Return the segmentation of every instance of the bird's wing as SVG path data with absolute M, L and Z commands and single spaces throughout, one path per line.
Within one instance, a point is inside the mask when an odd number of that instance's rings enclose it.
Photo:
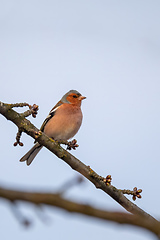
M 40 131 L 42 131 L 43 132 L 45 127 L 47 123 L 55 114 L 57 110 L 63 103 L 64 102 L 59 101 L 51 110 L 49 113 L 49 114 L 44 121 L 40 129 Z

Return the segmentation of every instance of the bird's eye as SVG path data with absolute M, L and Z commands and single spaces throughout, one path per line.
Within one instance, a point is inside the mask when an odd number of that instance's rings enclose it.
M 73 98 L 77 98 L 77 95 L 73 95 Z

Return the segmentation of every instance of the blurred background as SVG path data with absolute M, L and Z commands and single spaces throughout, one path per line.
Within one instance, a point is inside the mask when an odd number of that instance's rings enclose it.
M 25 102 L 38 104 L 40 109 L 36 119 L 29 117 L 33 124 L 39 128 L 50 110 L 68 90 L 75 89 L 88 98 L 83 101 L 82 108 L 84 116 L 82 127 L 76 137 L 80 146 L 76 151 L 70 151 L 84 163 L 91 166 L 97 173 L 103 176 L 111 174 L 113 179 L 112 184 L 121 189 L 132 189 L 136 186 L 143 189 L 142 199 L 136 200 L 136 204 L 156 218 L 160 220 L 159 199 L 160 139 L 160 33 L 159 29 L 160 23 L 160 1 L 154 1 L 100 0 L 77 1 L 51 0 L 42 1 L 35 0 L 21 1 L 1 0 L 0 7 L 0 74 L 1 84 L 0 91 L 1 101 L 9 103 Z M 8 240 L 13 237 L 18 240 L 39 239 L 85 239 L 109 238 L 113 240 L 119 239 L 131 239 L 146 240 L 153 239 L 153 235 L 140 229 L 93 219 L 75 214 L 71 214 L 55 208 L 45 207 L 43 214 L 34 205 L 18 203 L 20 212 L 32 222 L 30 227 L 26 228 L 20 224 L 12 212 L 11 207 L 7 202 L 0 200 L 0 215 L 1 237 Z M 34 140 L 23 133 L 22 140 L 24 147 L 13 147 L 17 130 L 15 125 L 0 115 L 1 140 L 0 185 L 25 190 L 56 191 L 68 181 L 80 176 L 45 148 L 38 154 L 32 165 L 28 167 L 18 161 L 31 147 Z M 118 204 L 102 191 L 97 189 L 86 180 L 81 185 L 75 186 L 66 192 L 65 197 L 83 203 L 91 204 L 102 209 L 124 211 Z M 16 110 L 24 112 L 25 108 Z

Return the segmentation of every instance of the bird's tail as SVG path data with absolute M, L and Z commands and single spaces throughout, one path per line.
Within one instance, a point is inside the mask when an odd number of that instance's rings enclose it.
M 33 161 L 35 157 L 41 149 L 43 146 L 38 143 L 37 143 L 23 156 L 20 160 L 20 162 L 22 162 L 26 161 L 26 164 L 29 165 L 30 165 L 32 161 Z

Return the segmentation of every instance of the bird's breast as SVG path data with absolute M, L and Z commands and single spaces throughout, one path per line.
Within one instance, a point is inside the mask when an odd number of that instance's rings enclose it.
M 63 107 L 63 106 L 58 109 L 53 117 L 49 120 L 44 129 L 44 133 L 50 137 L 56 140 L 67 140 L 73 137 L 78 131 L 81 125 L 82 121 L 82 114 L 81 109 L 82 108 L 73 106 L 75 107 L 70 106 L 70 104 L 66 104 L 68 105 Z

